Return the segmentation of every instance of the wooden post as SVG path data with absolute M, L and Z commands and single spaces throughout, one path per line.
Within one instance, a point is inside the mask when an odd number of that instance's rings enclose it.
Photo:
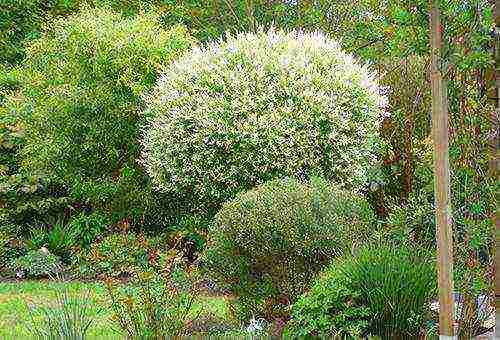
M 442 29 L 440 21 L 439 0 L 431 0 L 430 25 L 431 59 L 432 114 L 432 129 L 434 145 L 434 174 L 436 230 L 437 250 L 437 264 L 439 299 L 439 329 L 440 339 L 454 339 L 454 331 L 453 327 L 454 315 L 453 286 L 453 248 L 450 194 L 450 184 L 448 142 L 448 108 L 446 83 L 442 76 L 442 63 L 440 51 L 442 43 Z
M 494 8 L 495 29 L 494 33 L 495 73 L 495 112 L 492 118 L 493 129 L 491 157 L 492 157 L 490 165 L 492 174 L 498 181 L 498 174 L 499 138 L 499 122 L 498 120 L 500 116 L 500 0 L 496 0 L 494 4 Z M 499 210 L 497 205 L 497 210 L 493 218 L 493 221 L 495 225 L 495 305 L 496 313 L 495 334 L 496 338 L 500 337 L 500 254 L 499 250 L 500 246 L 499 242 L 500 234 L 500 221 L 498 217 Z

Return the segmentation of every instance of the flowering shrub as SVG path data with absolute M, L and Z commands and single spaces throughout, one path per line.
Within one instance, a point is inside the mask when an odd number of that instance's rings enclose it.
M 303 184 L 295 180 L 274 180 L 238 196 L 223 206 L 216 216 L 214 225 L 210 231 L 207 247 L 202 257 L 202 261 L 208 274 L 224 289 L 230 290 L 237 297 L 236 306 L 240 317 L 245 318 L 263 313 L 270 319 L 285 313 L 288 305 L 292 302 L 307 288 L 310 281 L 333 257 L 350 251 L 354 247 L 369 240 L 373 232 L 374 216 L 366 200 L 358 195 L 333 187 L 327 182 L 315 178 L 311 183 Z
M 212 44 L 205 48 L 196 48 L 168 68 L 159 80 L 146 112 L 149 122 L 145 129 L 143 161 L 155 185 L 163 191 L 191 195 L 196 198 L 197 207 L 216 208 L 237 193 L 273 178 L 288 175 L 315 173 L 348 187 L 357 186 L 367 178 L 370 166 L 374 163 L 380 102 L 377 86 L 366 68 L 360 65 L 350 56 L 341 51 L 337 44 L 320 33 L 287 33 L 272 30 L 267 32 L 241 34 L 224 42 Z
M 113 211 L 115 215 L 139 216 L 156 205 L 158 199 L 151 196 L 143 171 L 136 162 L 139 146 L 137 141 L 139 114 L 143 107 L 142 93 L 150 89 L 155 82 L 158 68 L 189 48 L 193 42 L 184 29 L 177 27 L 167 31 L 162 29 L 153 14 L 141 15 L 126 19 L 106 9 L 83 9 L 81 13 L 53 23 L 53 30 L 28 46 L 24 77 L 25 86 L 24 95 L 31 110 L 26 127 L 26 145 L 23 152 L 26 169 L 46 174 L 70 185 L 73 196 L 80 201 L 89 202 L 95 207 Z

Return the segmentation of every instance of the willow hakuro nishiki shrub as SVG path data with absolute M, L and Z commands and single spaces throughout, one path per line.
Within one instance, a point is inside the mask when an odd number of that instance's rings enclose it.
M 203 209 L 217 209 L 222 203 L 236 194 L 276 177 L 316 174 L 350 188 L 356 187 L 365 181 L 375 160 L 378 123 L 382 100 L 377 85 L 367 68 L 342 51 L 337 43 L 321 33 L 286 32 L 272 30 L 255 33 L 245 33 L 195 49 L 170 65 L 161 76 L 150 98 L 145 114 L 149 121 L 144 130 L 142 160 L 155 185 L 163 191 L 192 196 L 195 207 Z

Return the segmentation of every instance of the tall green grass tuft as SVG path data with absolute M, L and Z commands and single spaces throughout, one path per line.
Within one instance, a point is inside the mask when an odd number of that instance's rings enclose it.
M 369 327 L 370 333 L 386 339 L 406 339 L 419 337 L 430 314 L 429 304 L 436 293 L 436 277 L 433 264 L 430 258 L 426 253 L 405 247 L 385 246 L 377 247 L 371 246 L 361 249 L 356 256 L 344 263 L 340 270 L 351 284 L 352 290 L 359 292 L 358 303 L 369 308 L 371 316 L 371 321 Z
M 26 325 L 28 331 L 33 338 L 52 340 L 82 340 L 87 338 L 87 334 L 90 329 L 101 312 L 100 310 L 91 310 L 90 299 L 90 293 L 88 290 L 81 296 L 72 293 L 68 289 L 56 290 L 56 304 L 28 306 L 29 315 L 29 319 Z

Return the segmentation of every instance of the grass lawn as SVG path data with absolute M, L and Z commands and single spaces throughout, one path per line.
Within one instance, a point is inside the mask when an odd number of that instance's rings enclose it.
M 115 330 L 110 320 L 111 313 L 106 307 L 106 293 L 104 285 L 99 283 L 65 282 L 43 281 L 25 281 L 21 282 L 0 282 L 0 339 L 10 339 L 29 336 L 30 334 L 27 329 L 29 326 L 29 317 L 27 304 L 40 304 L 49 305 L 55 303 L 55 291 L 60 290 L 65 287 L 72 293 L 84 295 L 87 290 L 89 290 L 92 304 L 91 313 L 95 314 L 97 310 L 101 309 L 102 311 L 88 334 L 90 338 L 97 338 L 106 337 L 107 339 L 122 338 L 121 334 Z M 227 309 L 223 298 L 217 297 L 201 297 L 196 305 L 193 309 L 193 313 L 200 311 L 213 313 L 223 318 L 227 317 Z

